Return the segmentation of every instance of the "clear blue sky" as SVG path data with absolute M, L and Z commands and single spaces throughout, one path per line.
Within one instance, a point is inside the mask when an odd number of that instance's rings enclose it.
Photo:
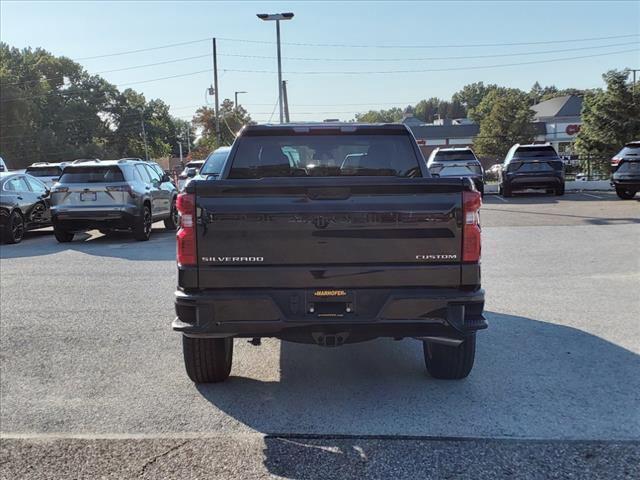
M 257 20 L 255 13 L 293 11 L 296 18 L 282 24 L 282 42 L 393 46 L 386 48 L 322 47 L 283 44 L 284 79 L 288 80 L 292 120 L 350 119 L 358 111 L 404 105 L 433 96 L 448 98 L 465 84 L 477 81 L 527 89 L 536 81 L 561 87 L 593 88 L 602 85 L 601 74 L 610 68 L 640 68 L 640 36 L 605 40 L 576 42 L 569 40 L 623 35 L 640 34 L 640 1 L 620 2 L 419 2 L 242 2 L 55 2 L 2 1 L 0 8 L 0 39 L 14 47 L 42 47 L 53 53 L 75 59 L 213 37 L 251 40 L 259 43 L 218 40 L 221 97 L 232 98 L 235 90 L 249 91 L 239 99 L 257 121 L 268 121 L 277 99 L 277 74 L 223 71 L 228 70 L 264 70 L 275 73 L 275 24 Z M 195 56 L 199 58 L 136 69 L 101 74 L 117 85 L 211 69 L 211 41 L 139 53 L 79 61 L 91 73 Z M 171 105 L 173 114 L 187 119 L 205 100 L 205 89 L 212 81 L 212 73 L 206 72 L 183 77 L 130 85 L 148 98 L 160 98 Z M 382 74 L 301 74 L 293 72 L 363 72 L 397 70 L 428 70 L 464 67 L 464 70 Z M 605 53 L 598 57 L 497 68 L 469 68 L 491 65 L 565 58 Z M 434 57 L 518 54 L 519 55 L 477 59 L 433 59 Z M 556 42 L 547 44 L 508 46 L 502 44 L 518 42 Z M 501 44 L 501 46 L 443 47 L 449 45 Z M 245 58 L 230 55 L 254 55 L 274 58 Z M 398 48 L 402 45 L 429 46 L 424 48 Z M 636 49 L 620 55 L 607 53 Z M 287 57 L 313 58 L 322 60 L 301 60 Z

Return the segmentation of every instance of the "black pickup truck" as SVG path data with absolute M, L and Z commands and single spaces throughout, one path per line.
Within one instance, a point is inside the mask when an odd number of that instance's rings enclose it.
M 480 285 L 480 194 L 468 178 L 431 178 L 422 155 L 410 131 L 402 124 L 366 125 L 346 124 L 299 124 L 248 126 L 238 136 L 218 180 L 190 182 L 177 201 L 182 223 L 177 235 L 178 285 L 175 302 L 177 316 L 172 329 L 183 334 L 184 361 L 188 375 L 196 383 L 225 381 L 231 370 L 234 338 L 248 338 L 257 345 L 264 336 L 331 347 L 383 337 L 420 339 L 423 343 L 426 368 L 434 378 L 459 379 L 468 376 L 475 358 L 475 332 L 488 326 L 483 316 L 484 293 Z

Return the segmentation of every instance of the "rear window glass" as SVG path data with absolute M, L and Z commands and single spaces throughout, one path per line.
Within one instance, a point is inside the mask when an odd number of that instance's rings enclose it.
M 639 156 L 640 158 L 640 144 L 633 144 L 635 145 L 626 146 L 615 156 L 617 157 L 630 156 Z
M 533 147 L 521 148 L 517 149 L 514 155 L 514 159 L 518 159 L 543 158 L 559 158 L 555 150 L 552 146 L 541 146 L 539 147 Z
M 185 167 L 188 168 L 193 168 L 200 169 L 204 163 L 204 160 L 200 161 L 194 161 L 187 163 Z
M 524 163 L 520 165 L 517 171 L 521 173 L 530 172 L 536 172 L 553 171 L 553 167 L 549 164 L 545 162 L 530 162 L 528 163 Z
M 383 176 L 416 177 L 421 176 L 418 160 L 408 135 L 367 135 L 363 134 L 321 135 L 301 135 L 283 136 L 249 136 L 241 138 L 233 162 L 229 178 L 248 178 L 306 176 L 332 177 L 341 176 Z
M 461 176 L 474 175 L 482 173 L 481 169 L 479 165 L 471 165 L 467 166 L 455 166 L 445 167 L 434 173 L 439 173 L 440 176 Z
M 53 166 L 55 167 L 27 167 L 26 172 L 33 176 L 38 177 L 44 177 L 61 176 L 62 168 Z
M 219 174 L 223 167 L 226 159 L 230 151 L 223 151 L 221 152 L 215 152 L 211 153 L 202 168 L 201 173 L 202 175 L 206 175 Z
M 468 150 L 463 150 L 459 151 L 438 151 L 435 156 L 433 160 L 438 162 L 445 161 L 453 161 L 457 160 L 466 161 L 470 161 L 477 160 L 475 156 L 472 151 Z
M 122 171 L 116 166 L 87 166 L 85 167 L 79 167 L 65 168 L 60 181 L 62 183 L 99 183 L 122 182 L 125 180 Z

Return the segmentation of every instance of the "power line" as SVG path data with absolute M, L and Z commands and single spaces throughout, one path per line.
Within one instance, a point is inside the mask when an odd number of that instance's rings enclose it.
M 627 38 L 640 36 L 640 33 L 632 34 L 612 36 L 571 39 L 553 40 L 529 42 L 493 43 L 461 44 L 452 44 L 446 45 L 438 44 L 416 45 L 400 45 L 378 44 L 337 44 L 315 43 L 281 42 L 283 44 L 297 46 L 322 47 L 357 48 L 404 48 L 408 49 L 419 48 L 464 48 L 487 47 L 516 46 L 562 43 L 580 42 Z M 216 37 L 222 40 L 236 42 L 265 44 L 263 43 L 276 43 L 269 41 Z
M 587 55 L 544 60 L 538 60 L 526 62 L 518 62 L 502 64 L 454 67 L 423 69 L 389 70 L 385 71 L 289 71 L 288 74 L 301 75 L 321 75 L 325 74 L 340 75 L 355 75 L 411 73 L 418 73 L 471 70 L 507 67 L 546 63 L 598 57 L 639 51 L 636 49 L 628 49 L 618 51 Z M 165 80 L 190 76 L 206 73 L 211 73 L 211 69 L 204 70 L 154 78 L 145 80 L 115 84 L 116 87 L 119 87 L 142 84 Z M 0 101 L 0 103 L 12 101 L 44 97 L 52 95 L 74 95 L 80 92 L 93 90 L 93 88 L 85 89 L 74 88 L 71 92 L 62 91 L 58 91 L 24 97 L 11 98 Z M 255 73 L 272 74 L 277 72 L 266 70 L 229 69 L 222 69 L 223 73 L 229 72 L 244 73 Z
M 525 62 L 519 62 L 504 64 L 454 67 L 427 69 L 398 70 L 376 71 L 287 71 L 286 74 L 303 75 L 321 75 L 325 74 L 340 75 L 357 75 L 409 73 L 421 73 L 434 72 L 455 71 L 484 69 L 526 65 L 547 63 L 605 56 L 633 52 L 637 52 L 639 49 L 629 49 L 597 54 L 587 55 Z M 273 74 L 277 72 L 267 70 L 224 69 L 223 71 L 243 73 L 258 73 Z
M 351 58 L 307 57 L 282 57 L 286 60 L 299 61 L 355 62 L 393 62 L 436 61 L 508 57 L 536 55 L 598 49 L 632 45 L 637 45 L 636 41 L 612 44 L 582 47 L 528 52 L 477 55 L 426 57 L 402 58 L 361 58 L 363 57 Z M 100 75 L 108 73 L 113 73 L 176 63 L 204 58 L 209 58 L 211 54 L 205 54 L 151 63 L 135 65 L 113 69 L 100 71 L 92 73 L 91 75 Z M 220 56 L 240 58 L 262 59 L 273 60 L 275 56 L 261 55 L 235 54 L 217 54 Z M 19 85 L 59 79 L 60 76 L 43 78 L 18 82 L 14 82 L 3 84 L 7 86 Z
M 77 61 L 89 60 L 94 59 L 125 55 L 144 52 L 168 48 L 193 44 L 211 40 L 210 36 L 209 38 L 176 43 L 146 48 L 119 52 L 85 57 L 81 57 L 72 59 L 72 60 Z
M 326 57 L 322 58 L 316 57 L 281 57 L 286 60 L 303 61 L 353 62 L 388 62 L 419 61 L 435 61 L 490 58 L 535 55 L 589 50 L 604 48 L 633 45 L 639 45 L 636 41 L 630 42 L 593 46 L 562 49 L 528 52 L 493 54 L 462 56 L 400 58 L 396 57 L 392 58 L 364 58 L 360 57 L 354 58 L 334 58 Z M 222 56 L 261 59 L 274 59 L 275 57 L 269 56 L 238 54 L 218 54 Z
M 525 42 L 476 43 L 474 44 L 453 44 L 445 45 L 441 44 L 411 45 L 369 44 L 337 44 L 315 43 L 287 42 L 281 42 L 286 45 L 318 47 L 363 48 L 465 48 L 488 47 L 538 45 L 560 43 L 581 42 L 605 40 L 636 37 L 640 36 L 640 34 L 628 34 L 622 35 L 569 39 L 561 39 L 541 41 Z M 212 40 L 211 37 L 206 38 L 139 49 L 75 58 L 72 60 L 79 61 L 97 59 L 138 53 L 194 44 Z M 275 42 L 268 41 L 245 39 L 218 37 L 218 39 L 231 42 L 265 44 L 271 44 Z

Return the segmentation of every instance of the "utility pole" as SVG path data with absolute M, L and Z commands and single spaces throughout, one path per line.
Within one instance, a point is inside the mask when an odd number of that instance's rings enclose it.
M 190 146 L 191 148 L 190 141 L 190 124 L 187 123 L 186 129 L 188 150 L 188 155 L 192 154 L 191 153 L 191 151 Z
M 218 146 L 221 146 L 220 116 L 219 111 L 219 88 L 218 84 L 217 63 L 217 59 L 216 38 L 212 38 L 213 46 L 213 58 L 214 80 L 215 106 L 215 118 L 216 134 L 217 142 Z
M 632 91 L 632 97 L 635 104 L 635 100 L 636 82 L 636 72 L 639 72 L 640 70 L 640 69 L 628 69 L 632 72 L 633 76 Z
M 237 112 L 239 106 L 238 103 L 238 94 L 245 94 L 249 92 L 243 91 L 236 91 L 235 90 L 234 95 L 235 100 L 234 107 Z
M 180 161 L 181 165 L 184 165 L 183 159 L 183 155 L 182 142 L 178 142 L 179 148 L 179 153 Z
M 282 81 L 282 86 L 281 86 L 283 97 L 285 122 L 290 124 L 289 108 L 288 104 L 287 83 L 286 81 Z
M 145 155 L 147 162 L 149 159 L 148 149 L 147 140 L 145 126 L 144 120 L 143 113 L 144 112 L 140 111 L 141 124 L 143 136 L 144 145 L 145 149 Z

